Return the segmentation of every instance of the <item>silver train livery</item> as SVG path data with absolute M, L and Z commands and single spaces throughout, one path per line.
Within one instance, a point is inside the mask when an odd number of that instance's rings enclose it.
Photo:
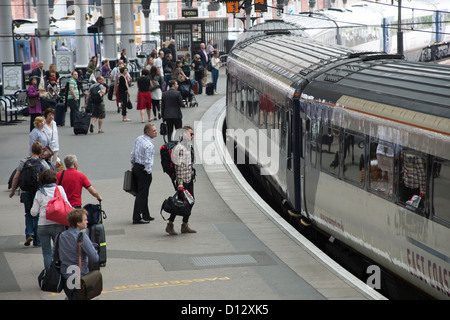
M 436 64 L 406 61 L 400 56 L 357 52 L 341 47 L 320 43 L 283 30 L 271 31 L 266 30 L 236 43 L 228 56 L 227 77 L 227 105 L 226 124 L 228 133 L 235 143 L 238 151 L 245 153 L 247 160 L 258 173 L 259 181 L 276 202 L 285 206 L 293 219 L 305 221 L 369 258 L 377 264 L 402 278 L 428 295 L 437 299 L 450 299 L 450 68 Z

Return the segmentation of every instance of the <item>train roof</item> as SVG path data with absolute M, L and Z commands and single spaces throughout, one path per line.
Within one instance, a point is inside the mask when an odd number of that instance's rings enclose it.
M 329 64 L 347 58 L 348 54 L 355 52 L 343 47 L 329 45 L 320 43 L 311 39 L 281 32 L 283 34 L 271 34 L 252 37 L 244 41 L 239 42 L 231 49 L 227 62 L 229 71 L 233 72 L 237 67 L 241 77 L 244 81 L 248 80 L 257 89 L 264 93 L 267 86 L 275 86 L 278 87 L 276 100 L 282 101 L 286 99 L 286 96 L 292 96 L 300 83 L 305 83 L 309 75 Z
M 266 20 L 262 23 L 259 23 L 253 26 L 247 31 L 240 34 L 239 35 L 236 42 L 244 41 L 248 39 L 267 34 L 268 32 L 277 33 L 289 32 L 296 35 L 304 37 L 309 37 L 309 35 L 299 28 L 299 26 L 295 24 L 288 21 L 282 20 Z
M 383 55 L 370 55 L 350 60 L 346 63 L 328 69 L 314 77 L 305 93 L 318 96 L 334 103 L 342 103 L 342 96 L 357 98 L 372 101 L 376 101 L 379 106 L 384 105 L 393 106 L 438 117 L 450 119 L 450 67 L 430 63 L 412 62 L 399 59 L 381 59 Z

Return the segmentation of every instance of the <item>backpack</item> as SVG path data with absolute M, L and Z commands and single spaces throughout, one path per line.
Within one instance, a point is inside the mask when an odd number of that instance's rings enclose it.
M 213 67 L 212 66 L 211 60 L 209 59 L 207 63 L 207 67 L 206 65 L 207 69 L 207 71 L 212 72 Z
M 20 174 L 20 189 L 23 191 L 31 192 L 35 192 L 40 188 L 39 175 L 43 172 L 44 167 L 41 163 L 41 159 L 37 158 L 29 158 L 24 164 Z
M 102 103 L 103 100 L 101 94 L 100 85 L 98 84 L 94 84 L 90 89 L 90 96 L 92 100 L 91 100 L 93 104 L 98 104 Z
M 172 181 L 176 181 L 176 173 L 174 164 L 172 160 L 172 156 L 173 148 L 179 143 L 176 141 L 170 141 L 160 147 L 160 151 L 161 161 L 162 168 L 164 173 L 168 174 Z

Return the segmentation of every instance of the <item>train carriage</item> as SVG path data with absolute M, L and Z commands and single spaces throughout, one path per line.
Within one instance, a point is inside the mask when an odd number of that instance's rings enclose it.
M 440 299 L 450 299 L 450 231 L 450 200 L 448 196 L 450 188 L 450 68 L 439 65 L 404 61 L 400 56 L 355 52 L 345 48 L 328 45 L 281 31 L 277 34 L 261 35 L 238 42 L 228 56 L 227 93 L 227 133 L 235 142 L 238 151 L 243 152 L 256 173 L 260 183 L 276 201 L 297 219 L 302 218 L 325 233 L 363 254 L 382 268 L 394 273 L 430 296 Z M 261 148 L 270 149 L 262 153 Z

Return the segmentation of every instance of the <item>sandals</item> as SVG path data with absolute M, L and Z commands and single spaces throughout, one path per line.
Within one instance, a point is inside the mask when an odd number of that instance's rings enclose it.
M 124 122 L 131 122 L 132 120 L 128 118 L 126 119 L 121 120 Z
M 101 134 L 99 133 L 104 133 L 104 131 L 103 130 L 99 130 L 98 133 Z

